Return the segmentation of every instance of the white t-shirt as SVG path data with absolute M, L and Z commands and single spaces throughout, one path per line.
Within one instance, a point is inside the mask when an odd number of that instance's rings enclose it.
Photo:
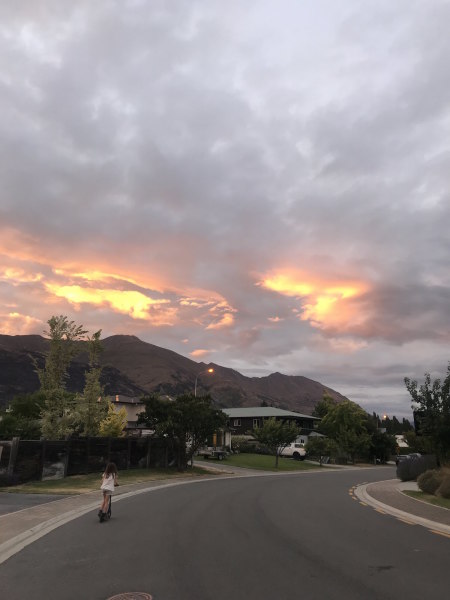
M 101 486 L 101 490 L 105 490 L 113 492 L 114 490 L 115 476 L 116 475 L 112 474 L 108 476 L 103 475 L 103 481 Z

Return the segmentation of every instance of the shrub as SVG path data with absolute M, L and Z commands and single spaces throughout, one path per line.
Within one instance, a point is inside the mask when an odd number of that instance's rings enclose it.
M 443 479 L 439 487 L 436 492 L 436 495 L 440 496 L 444 498 L 450 499 L 450 471 L 446 470 L 443 474 Z
M 422 492 L 434 495 L 440 486 L 443 481 L 444 477 L 444 473 L 442 471 L 433 469 L 434 470 L 428 470 L 421 474 L 417 479 L 418 486 Z
M 417 479 L 417 477 L 429 469 L 436 467 L 436 461 L 434 456 L 428 455 L 427 456 L 413 457 L 408 458 L 399 462 L 396 472 L 397 477 L 402 481 L 413 481 Z

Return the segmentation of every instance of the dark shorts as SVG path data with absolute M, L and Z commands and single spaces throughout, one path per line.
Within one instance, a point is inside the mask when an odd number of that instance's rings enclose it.
M 104 495 L 112 496 L 113 494 L 114 493 L 110 490 L 102 490 Z

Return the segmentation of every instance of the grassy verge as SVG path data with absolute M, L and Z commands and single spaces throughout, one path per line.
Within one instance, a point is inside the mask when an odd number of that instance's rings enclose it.
M 445 508 L 450 509 L 450 499 L 442 498 L 419 491 L 411 491 L 407 490 L 409 491 L 404 491 L 404 493 L 411 497 L 431 504 L 437 506 Z
M 72 495 L 86 493 L 99 490 L 101 483 L 101 474 L 95 473 L 90 474 L 71 476 L 64 479 L 29 482 L 18 486 L 0 487 L 0 492 L 23 493 L 34 493 L 51 494 Z M 138 469 L 119 472 L 119 481 L 120 485 L 134 484 L 149 481 L 186 477 L 198 475 L 211 475 L 211 473 L 199 467 L 194 467 L 193 469 L 189 468 L 186 472 L 181 473 L 173 469 Z
M 275 457 L 266 455 L 242 453 L 243 454 L 235 454 L 228 457 L 221 463 L 223 465 L 254 469 L 273 471 L 277 472 L 284 471 L 302 471 L 320 468 L 318 465 L 314 465 L 307 462 L 294 460 L 287 458 L 279 458 L 279 465 L 277 470 L 275 467 Z M 205 463 L 213 464 L 217 461 L 210 459 L 204 459 Z

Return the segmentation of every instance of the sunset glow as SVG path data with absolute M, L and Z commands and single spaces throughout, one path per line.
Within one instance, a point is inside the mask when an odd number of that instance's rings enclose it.
M 160 310 L 162 306 L 170 303 L 170 300 L 156 300 L 146 296 L 139 292 L 133 291 L 120 291 L 112 289 L 101 289 L 83 288 L 79 286 L 59 286 L 52 284 L 47 284 L 48 291 L 57 296 L 65 299 L 75 305 L 86 303 L 99 306 L 108 306 L 113 310 L 129 315 L 134 319 L 143 319 L 151 321 L 155 325 L 173 325 L 176 317 L 176 308 Z
M 356 299 L 365 293 L 369 287 L 365 284 L 353 282 L 343 282 L 339 284 L 335 281 L 320 280 L 316 278 L 312 279 L 308 275 L 291 273 L 287 274 L 282 273 L 265 278 L 260 285 L 268 289 L 290 297 L 299 298 L 301 309 L 299 314 L 301 320 L 308 321 L 315 327 L 333 327 L 340 328 L 344 331 L 350 322 L 354 320 L 358 321 L 363 317 L 358 311 L 358 303 L 353 301 L 351 305 L 345 300 Z

